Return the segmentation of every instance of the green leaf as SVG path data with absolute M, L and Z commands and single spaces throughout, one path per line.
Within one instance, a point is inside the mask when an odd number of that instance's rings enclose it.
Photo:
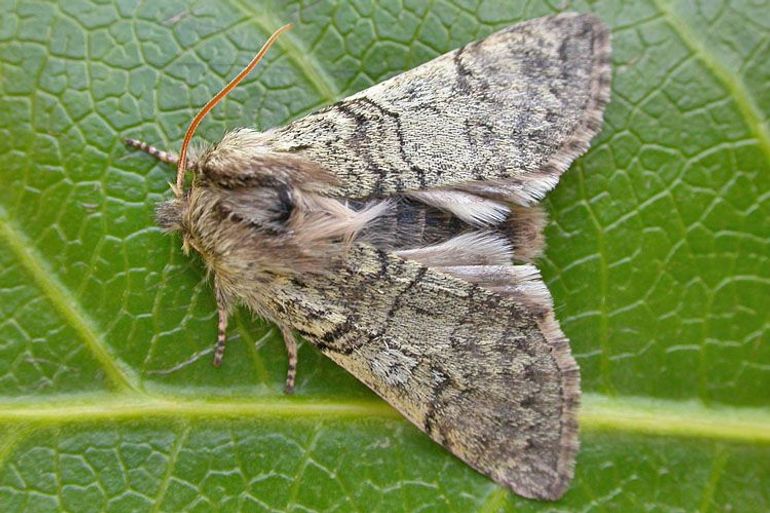
M 169 194 L 170 169 L 123 147 L 123 137 L 136 137 L 176 150 L 192 114 L 246 63 L 271 31 L 289 20 L 296 24 L 252 76 L 207 118 L 199 137 L 213 142 L 234 126 L 277 126 L 511 23 L 555 12 L 556 4 L 483 0 L 312 2 L 259 2 L 255 0 L 138 2 L 0 0 L 0 151 L 3 181 L 0 190 L 0 503 L 6 511 L 552 511 L 760 511 L 770 509 L 770 345 L 770 125 L 770 27 L 767 2 L 715 0 L 569 3 L 568 9 L 597 12 L 613 29 L 614 83 L 604 131 L 549 197 L 548 250 L 542 265 L 583 375 L 582 448 L 572 489 L 560 503 L 552 504 L 520 499 L 450 456 L 355 380 L 307 345 L 301 346 L 298 388 L 293 398 L 281 393 L 287 362 L 277 329 L 241 311 L 235 317 L 224 368 L 213 369 L 209 360 L 216 330 L 215 304 L 199 260 L 182 255 L 178 240 L 163 235 L 153 223 L 153 205 Z

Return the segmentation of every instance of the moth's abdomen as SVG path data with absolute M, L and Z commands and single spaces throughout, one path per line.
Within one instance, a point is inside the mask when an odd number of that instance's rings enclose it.
M 386 213 L 373 221 L 363 230 L 360 238 L 382 249 L 392 250 L 409 249 L 443 242 L 471 228 L 468 224 L 455 217 L 451 214 L 436 208 L 405 197 L 401 197 L 393 203 Z
M 539 206 L 525 207 L 514 205 L 508 206 L 509 210 L 498 223 L 482 226 L 471 224 L 449 212 L 407 197 L 400 197 L 384 214 L 370 222 L 361 233 L 359 240 L 368 242 L 381 249 L 392 251 L 410 250 L 445 243 L 463 234 L 479 232 L 495 236 L 511 247 L 514 260 L 529 262 L 539 256 L 544 245 L 543 228 L 546 222 L 545 212 Z M 353 208 L 360 208 L 364 203 L 359 203 Z
M 525 207 L 517 205 L 512 205 L 508 218 L 497 229 L 508 238 L 512 244 L 514 256 L 517 261 L 531 262 L 541 256 L 545 244 L 544 229 L 547 222 L 547 216 L 545 210 L 540 206 Z

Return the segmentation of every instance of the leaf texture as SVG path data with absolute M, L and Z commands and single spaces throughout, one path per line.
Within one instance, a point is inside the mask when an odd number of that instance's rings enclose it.
M 770 509 L 770 390 L 770 129 L 770 28 L 766 2 L 668 1 L 569 3 L 569 10 L 596 12 L 613 30 L 613 92 L 602 133 L 549 197 L 548 251 L 542 263 L 564 332 L 570 337 L 583 377 L 582 447 L 572 488 L 561 502 L 552 505 L 517 498 L 443 451 L 355 380 L 307 345 L 301 347 L 298 386 L 294 398 L 281 394 L 286 367 L 283 344 L 275 328 L 242 312 L 236 314 L 224 366 L 215 370 L 210 363 L 216 328 L 215 302 L 198 260 L 184 257 L 177 240 L 163 235 L 152 223 L 153 204 L 167 196 L 172 171 L 121 146 L 123 137 L 138 137 L 175 150 L 193 113 L 247 61 L 271 31 L 289 20 L 296 25 L 245 83 L 211 114 L 199 134 L 213 142 L 228 128 L 277 126 L 509 24 L 555 12 L 548 4 L 479 0 L 312 2 L 239 0 L 182 2 L 0 1 L 0 157 L 0 503 L 6 511 L 650 511 L 764 511 Z

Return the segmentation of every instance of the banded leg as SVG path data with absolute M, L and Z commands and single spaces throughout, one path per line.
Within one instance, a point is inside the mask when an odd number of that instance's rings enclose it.
M 213 365 L 216 367 L 221 367 L 226 346 L 226 335 L 229 313 L 228 309 L 221 306 L 218 309 L 218 314 L 219 318 L 218 323 L 218 332 L 217 341 L 215 347 Z
M 178 155 L 161 150 L 147 143 L 135 139 L 129 138 L 124 140 L 124 143 L 128 146 L 142 151 L 165 163 L 171 164 L 175 166 L 178 164 Z
M 284 391 L 287 395 L 293 393 L 295 384 L 297 363 L 298 359 L 297 354 L 297 344 L 291 328 L 281 327 L 281 331 L 286 347 L 288 355 L 288 368 L 286 382 Z

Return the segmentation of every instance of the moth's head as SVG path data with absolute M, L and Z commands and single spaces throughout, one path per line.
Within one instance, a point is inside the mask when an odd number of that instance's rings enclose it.
M 189 254 L 190 248 L 199 249 L 194 242 L 190 229 L 188 217 L 189 199 L 189 194 L 186 193 L 182 195 L 162 202 L 157 205 L 155 211 L 155 220 L 159 227 L 166 233 L 181 232 L 183 241 L 182 246 L 185 254 Z
M 183 229 L 183 216 L 187 208 L 187 195 L 173 198 L 158 204 L 155 210 L 155 220 L 162 230 L 168 233 L 179 231 Z

